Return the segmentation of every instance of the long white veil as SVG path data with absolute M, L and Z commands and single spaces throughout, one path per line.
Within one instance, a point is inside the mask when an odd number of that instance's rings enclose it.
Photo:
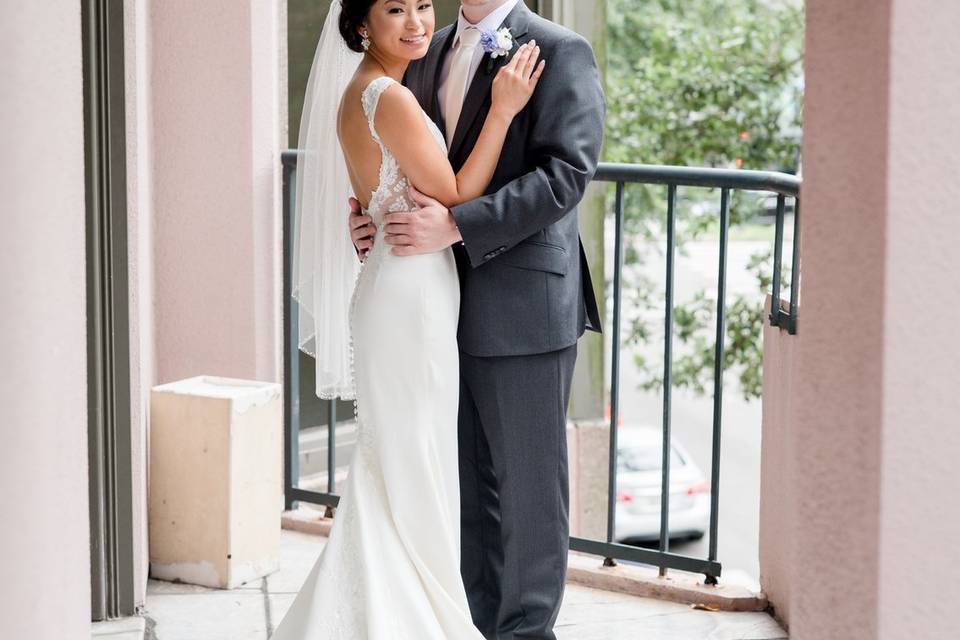
M 338 31 L 342 0 L 333 0 L 317 47 L 307 85 L 299 132 L 296 179 L 294 256 L 292 296 L 298 303 L 299 332 L 298 347 L 316 359 L 316 395 L 321 398 L 355 399 L 350 346 L 349 306 L 361 265 L 349 236 L 347 199 L 353 194 L 342 150 L 337 135 L 337 115 L 341 98 L 363 55 L 349 49 Z

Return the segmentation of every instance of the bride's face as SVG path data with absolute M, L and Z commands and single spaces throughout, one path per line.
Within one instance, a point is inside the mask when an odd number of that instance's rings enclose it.
M 369 9 L 367 20 L 372 47 L 378 54 L 408 60 L 421 58 L 426 54 L 435 26 L 433 3 L 429 0 L 377 0 Z

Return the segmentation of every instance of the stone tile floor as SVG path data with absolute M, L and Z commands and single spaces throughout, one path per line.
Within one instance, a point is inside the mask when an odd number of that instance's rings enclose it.
M 146 640 L 267 640 L 291 603 L 296 593 L 319 554 L 326 538 L 284 529 L 281 540 L 281 567 L 278 572 L 234 590 L 218 590 L 150 579 L 144 614 L 146 618 Z M 767 614 L 699 611 L 685 605 L 603 591 L 570 584 L 567 589 L 556 629 L 559 640 L 786 640 L 787 635 Z
M 146 620 L 142 617 L 136 616 L 126 617 L 127 618 L 91 623 L 91 634 L 93 639 L 100 640 L 144 640 L 146 629 Z

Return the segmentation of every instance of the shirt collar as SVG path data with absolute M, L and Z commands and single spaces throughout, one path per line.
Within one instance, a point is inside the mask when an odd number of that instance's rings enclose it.
M 494 31 L 500 27 L 503 22 L 520 0 L 509 0 L 496 9 L 477 24 L 470 23 L 463 15 L 462 6 L 458 13 L 457 29 L 453 45 L 454 49 L 459 46 L 460 34 L 467 28 L 472 26 L 484 31 Z

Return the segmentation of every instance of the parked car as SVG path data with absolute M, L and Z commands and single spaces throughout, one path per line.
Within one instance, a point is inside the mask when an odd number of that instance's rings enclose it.
M 618 430 L 617 493 L 615 536 L 618 541 L 628 543 L 656 541 L 660 538 L 661 485 L 662 477 L 662 430 L 648 427 L 623 427 Z M 687 451 L 675 438 L 671 438 L 669 517 L 669 535 L 671 539 L 700 539 L 709 528 L 710 494 L 709 482 Z

